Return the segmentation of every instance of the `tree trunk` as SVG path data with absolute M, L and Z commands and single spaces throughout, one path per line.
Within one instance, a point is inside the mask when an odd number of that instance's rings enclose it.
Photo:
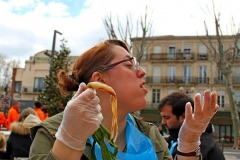
M 232 87 L 232 75 L 230 74 L 229 73 L 226 77 L 226 85 L 227 93 L 229 98 L 229 102 L 231 114 L 232 121 L 233 125 L 234 135 L 234 140 L 233 149 L 238 149 L 238 140 L 240 136 L 240 128 L 238 112 L 235 99 L 234 97 L 234 93 Z

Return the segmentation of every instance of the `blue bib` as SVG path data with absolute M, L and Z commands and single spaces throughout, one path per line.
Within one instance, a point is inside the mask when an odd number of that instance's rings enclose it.
M 157 156 L 152 143 L 150 139 L 138 130 L 135 125 L 134 121 L 130 115 L 128 113 L 127 117 L 126 136 L 126 142 L 127 148 L 126 152 L 124 152 L 118 151 L 117 158 L 120 160 L 158 160 Z M 95 149 L 95 154 L 97 158 L 97 160 L 102 160 L 101 150 L 98 144 L 96 142 Z M 108 142 L 106 142 L 106 144 L 109 150 L 113 152 L 113 147 L 110 146 Z M 89 137 L 91 144 L 93 144 L 93 138 L 91 137 Z
M 172 139 L 171 143 L 170 154 L 173 155 L 173 153 L 178 143 L 178 141 L 175 141 L 175 143 Z

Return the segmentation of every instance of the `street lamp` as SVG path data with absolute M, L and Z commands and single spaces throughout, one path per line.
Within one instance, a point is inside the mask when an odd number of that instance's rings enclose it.
M 52 46 L 52 50 L 51 55 L 47 52 L 49 51 L 47 49 L 45 53 L 44 51 L 44 54 L 51 58 L 55 57 L 54 56 L 55 51 L 55 47 L 56 35 L 57 33 L 61 35 L 62 35 L 62 33 L 56 30 L 54 30 L 53 42 Z M 50 62 L 50 72 L 49 76 L 51 74 L 52 68 L 52 62 Z

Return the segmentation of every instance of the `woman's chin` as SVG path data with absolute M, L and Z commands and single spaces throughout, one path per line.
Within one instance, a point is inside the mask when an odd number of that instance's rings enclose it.
M 144 108 L 146 107 L 146 103 L 142 103 L 138 104 L 138 106 L 134 112 L 139 111 Z

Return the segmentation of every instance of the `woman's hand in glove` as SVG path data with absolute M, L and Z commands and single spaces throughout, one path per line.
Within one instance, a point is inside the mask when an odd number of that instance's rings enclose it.
M 77 150 L 81 151 L 84 150 L 86 142 L 89 136 L 91 136 L 99 127 L 103 118 L 101 111 L 101 108 L 99 104 L 100 100 L 99 99 L 96 95 L 96 91 L 92 89 L 86 89 L 86 85 L 83 83 L 81 83 L 77 92 L 76 93 L 69 102 L 68 102 L 63 114 L 63 118 L 60 126 L 56 134 L 56 138 L 61 142 L 71 148 Z
M 183 123 L 179 132 L 178 141 L 178 150 L 185 153 L 194 151 L 195 150 L 199 147 L 200 143 L 200 138 L 201 134 L 205 131 L 211 119 L 215 114 L 219 107 L 217 104 L 217 98 L 218 96 L 216 92 L 211 92 L 211 94 L 209 90 L 205 90 L 204 95 L 203 102 L 201 102 L 201 96 L 199 93 L 195 95 L 194 102 L 194 113 L 192 113 L 192 108 L 190 103 L 186 103 L 185 119 Z

